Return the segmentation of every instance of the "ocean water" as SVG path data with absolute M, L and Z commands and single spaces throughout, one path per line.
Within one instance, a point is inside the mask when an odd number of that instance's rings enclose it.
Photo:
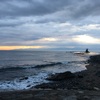
M 0 51 L 0 91 L 14 90 L 18 90 L 29 89 L 37 85 L 42 83 L 46 83 L 50 81 L 45 80 L 50 74 L 61 73 L 61 72 L 70 71 L 74 73 L 75 72 L 79 71 L 86 70 L 85 63 L 86 65 L 86 60 L 88 59 L 89 55 L 80 55 L 76 53 L 76 55 L 74 52 L 58 51 Z

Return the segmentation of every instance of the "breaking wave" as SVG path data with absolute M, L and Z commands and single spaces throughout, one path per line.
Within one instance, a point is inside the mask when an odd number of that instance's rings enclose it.
M 13 65 L 9 66 L 2 66 L 0 69 L 0 71 L 13 70 L 19 70 L 28 69 L 37 68 L 50 67 L 63 64 L 64 63 L 58 62 L 53 62 L 51 63 L 38 65 L 19 65 L 13 66 L 15 65 L 11 66 Z
M 12 81 L 6 81 L 0 82 L 0 91 L 13 90 L 18 90 L 29 89 L 39 84 L 43 83 L 47 83 L 49 81 L 45 80 L 45 77 L 46 79 L 48 74 L 46 73 L 42 73 L 44 72 L 40 73 L 35 76 L 24 77 L 19 79 L 16 79 Z

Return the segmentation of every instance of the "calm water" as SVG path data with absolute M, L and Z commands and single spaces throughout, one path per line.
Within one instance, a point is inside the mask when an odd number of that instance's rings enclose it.
M 59 73 L 67 71 L 75 72 L 77 71 L 86 70 L 84 61 L 89 57 L 85 55 L 77 55 L 73 53 L 75 52 L 68 52 L 62 51 L 64 52 L 58 51 L 60 52 L 54 51 L 44 51 L 46 52 L 40 51 L 42 52 L 38 51 L 0 51 L 0 90 L 15 90 L 28 89 L 38 84 L 40 84 L 44 82 L 49 82 L 44 79 L 49 75 L 53 73 Z

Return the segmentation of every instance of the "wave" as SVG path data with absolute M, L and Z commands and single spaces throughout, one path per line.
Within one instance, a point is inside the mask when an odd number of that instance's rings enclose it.
M 86 61 L 71 61 L 67 63 L 70 64 L 84 64 L 82 63 L 86 64 L 88 62 Z
M 0 68 L 0 72 L 4 71 L 8 71 L 11 70 L 9 71 L 18 70 L 31 69 L 38 69 L 39 67 L 39 69 L 47 67 L 51 67 L 59 65 L 58 66 L 64 65 L 65 66 L 69 66 L 70 63 L 70 67 L 72 65 L 81 64 L 85 63 L 86 65 L 86 61 L 74 61 L 66 62 L 68 61 L 64 61 L 62 62 L 51 62 L 46 64 L 34 65 L 27 65 L 29 64 L 25 65 L 27 64 L 23 65 L 13 65 L 9 66 L 11 65 L 7 66 L 3 66 Z
M 11 65 L 7 66 L 3 66 L 0 68 L 0 72 L 1 71 L 14 70 L 21 70 L 31 68 L 35 67 L 34 66 L 28 65 L 18 65 L 14 66 L 16 65 L 12 66 L 13 65 L 9 66 Z
M 14 90 L 18 90 L 29 89 L 37 85 L 44 83 L 48 83 L 48 81 L 44 79 L 46 79 L 48 75 L 49 74 L 45 73 L 42 72 L 34 76 L 22 77 L 24 78 L 17 79 L 10 81 L 6 81 L 0 82 L 0 91 L 5 91 Z
M 53 62 L 48 64 L 34 65 L 18 65 L 14 66 L 16 65 L 13 65 L 9 66 L 11 65 L 7 66 L 2 66 L 0 69 L 0 71 L 15 70 L 21 70 L 26 69 L 39 68 L 48 67 L 64 64 L 60 62 Z
M 53 63 L 40 65 L 37 65 L 33 68 L 39 68 L 51 66 L 59 65 L 63 64 L 60 62 L 55 62 Z

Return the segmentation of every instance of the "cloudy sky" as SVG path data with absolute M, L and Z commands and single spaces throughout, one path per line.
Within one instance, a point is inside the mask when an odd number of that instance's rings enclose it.
M 0 0 L 0 50 L 24 49 L 34 49 L 53 50 L 57 50 L 55 49 L 62 50 L 83 49 L 89 48 L 91 49 L 95 48 L 96 49 L 100 49 L 100 0 Z

